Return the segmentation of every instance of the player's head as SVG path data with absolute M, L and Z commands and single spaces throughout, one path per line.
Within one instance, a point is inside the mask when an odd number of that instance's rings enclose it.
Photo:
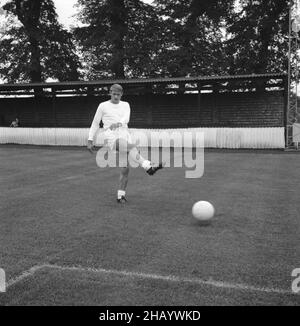
M 123 94 L 123 90 L 122 86 L 118 84 L 115 84 L 110 87 L 110 94 L 112 103 L 118 104 Z

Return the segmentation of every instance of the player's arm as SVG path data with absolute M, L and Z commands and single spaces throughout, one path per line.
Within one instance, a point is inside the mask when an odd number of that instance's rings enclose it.
M 102 108 L 101 104 L 100 104 L 97 110 L 92 123 L 89 131 L 88 142 L 87 147 L 90 152 L 93 153 L 94 144 L 94 139 L 95 135 L 99 128 L 99 125 L 101 121 L 103 112 L 102 113 Z

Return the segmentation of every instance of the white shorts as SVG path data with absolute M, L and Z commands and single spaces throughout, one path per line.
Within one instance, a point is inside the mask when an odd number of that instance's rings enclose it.
M 128 129 L 129 128 L 122 128 L 122 127 L 115 130 L 113 130 L 107 129 L 104 133 L 104 137 L 105 145 L 108 147 L 112 150 L 114 149 L 114 146 L 117 139 L 123 139 L 127 141 L 128 143 L 132 143 L 132 138 Z

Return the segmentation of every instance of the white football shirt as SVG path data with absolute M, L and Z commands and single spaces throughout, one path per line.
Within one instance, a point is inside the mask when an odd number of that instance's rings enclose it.
M 110 100 L 100 103 L 93 120 L 89 133 L 89 140 L 93 140 L 96 132 L 99 128 L 100 121 L 102 120 L 104 129 L 108 129 L 112 124 L 117 123 L 122 123 L 122 127 L 128 127 L 127 125 L 130 119 L 130 106 L 128 102 L 121 101 L 117 104 L 113 104 Z

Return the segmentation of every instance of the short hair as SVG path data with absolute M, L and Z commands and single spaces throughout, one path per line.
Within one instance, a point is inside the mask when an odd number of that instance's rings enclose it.
M 122 93 L 123 93 L 123 89 L 121 85 L 117 84 L 113 84 L 110 88 L 110 91 L 118 91 Z

